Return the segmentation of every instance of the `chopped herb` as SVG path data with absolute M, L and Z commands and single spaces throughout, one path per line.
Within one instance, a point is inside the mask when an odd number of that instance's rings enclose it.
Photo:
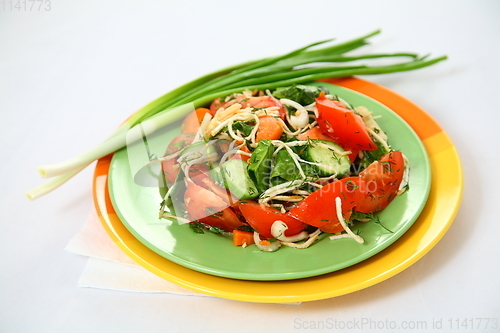
M 250 122 L 235 121 L 232 126 L 234 128 L 232 129 L 238 130 L 246 137 L 250 135 L 255 125 Z
M 218 234 L 222 234 L 224 232 L 221 228 L 213 226 L 208 226 L 208 231 L 212 233 Z
M 376 217 L 375 221 L 374 219 L 374 223 L 375 223 L 379 225 L 384 229 L 390 233 L 394 233 L 393 231 L 389 229 L 383 224 L 382 223 L 378 217 Z
M 270 182 L 270 177 L 272 165 L 272 159 L 274 148 L 270 140 L 261 140 L 258 144 L 253 153 L 249 161 L 248 172 L 250 177 L 256 186 L 259 192 L 263 192 L 269 188 Z
M 203 234 L 205 229 L 202 223 L 201 223 L 197 221 L 194 221 L 189 223 L 189 227 L 196 233 Z
M 323 90 L 326 94 L 330 94 L 327 88 L 319 86 L 291 85 L 291 86 L 278 88 L 272 93 L 274 97 L 279 99 L 284 98 L 292 100 L 302 105 L 308 105 L 314 102 L 315 100 L 320 94 Z
M 244 225 L 242 226 L 236 227 L 236 229 L 242 231 L 252 232 L 255 230 L 248 225 Z

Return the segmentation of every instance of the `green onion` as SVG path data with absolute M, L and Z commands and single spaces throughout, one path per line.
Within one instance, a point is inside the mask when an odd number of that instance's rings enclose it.
M 379 33 L 378 30 L 364 36 L 340 44 L 325 46 L 330 40 L 314 43 L 282 55 L 248 62 L 226 68 L 206 75 L 185 84 L 171 91 L 148 104 L 135 113 L 104 141 L 96 147 L 72 159 L 58 164 L 39 166 L 38 170 L 43 178 L 57 177 L 42 185 L 25 193 L 27 197 L 33 200 L 46 194 L 63 184 L 94 161 L 118 150 L 126 146 L 127 134 L 131 128 L 147 119 L 152 125 L 153 130 L 179 120 L 198 107 L 206 105 L 216 98 L 247 90 L 260 90 L 271 89 L 294 84 L 302 84 L 320 79 L 358 75 L 366 75 L 381 74 L 414 70 L 445 60 L 446 56 L 430 59 L 407 53 L 385 54 L 371 54 L 355 56 L 345 56 L 344 54 L 368 44 L 367 39 Z M 339 65 L 355 61 L 367 61 L 381 58 L 408 58 L 409 60 L 388 65 L 372 66 L 367 64 Z

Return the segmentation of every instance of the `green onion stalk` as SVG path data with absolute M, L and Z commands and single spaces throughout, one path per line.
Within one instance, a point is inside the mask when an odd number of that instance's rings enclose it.
M 448 58 L 444 56 L 432 58 L 410 53 L 372 54 L 353 56 L 347 56 L 346 53 L 368 44 L 367 39 L 380 33 L 380 29 L 364 36 L 346 42 L 330 45 L 332 39 L 311 44 L 283 55 L 251 61 L 223 69 L 206 75 L 185 84 L 165 94 L 142 108 L 123 123 L 106 139 L 96 147 L 80 155 L 61 163 L 50 165 L 42 165 L 37 168 L 42 178 L 53 178 L 44 184 L 26 192 L 26 196 L 33 200 L 46 194 L 62 185 L 94 161 L 125 147 L 129 130 L 143 121 L 147 119 L 156 129 L 181 119 L 195 108 L 206 105 L 216 98 L 247 90 L 263 90 L 310 82 L 319 79 L 392 73 L 413 70 L 429 66 Z M 403 61 L 397 60 L 392 64 L 375 66 L 362 63 L 381 58 L 398 59 L 407 59 Z

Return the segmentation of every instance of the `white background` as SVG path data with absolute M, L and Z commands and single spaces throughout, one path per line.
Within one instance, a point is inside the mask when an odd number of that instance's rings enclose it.
M 499 156 L 500 1 L 208 1 L 74 1 L 52 0 L 49 8 L 46 1 L 40 10 L 10 11 L 8 2 L 0 15 L 0 332 L 191 332 L 205 330 L 209 332 L 277 332 L 310 331 L 315 321 L 353 321 L 365 318 L 375 321 L 426 321 L 429 332 L 433 321 L 443 320 L 443 328 L 447 328 L 448 319 L 495 318 L 500 326 L 500 223 L 497 210 L 500 202 L 498 174 Z M 344 41 L 378 29 L 384 30 L 365 52 L 416 52 L 422 54 L 449 55 L 448 61 L 419 71 L 366 78 L 399 93 L 423 107 L 444 127 L 458 149 L 463 165 L 465 188 L 462 206 L 450 230 L 431 252 L 404 272 L 370 288 L 337 298 L 305 303 L 299 306 L 249 303 L 206 297 L 187 297 L 162 294 L 141 294 L 78 288 L 77 282 L 86 262 L 85 258 L 63 251 L 67 242 L 80 229 L 92 208 L 90 167 L 55 192 L 31 203 L 24 196 L 23 192 L 42 183 L 36 171 L 36 165 L 63 161 L 97 144 L 131 113 L 164 93 L 205 73 L 243 61 L 280 54 L 312 42 L 334 37 Z M 491 325 L 481 332 L 494 331 Z

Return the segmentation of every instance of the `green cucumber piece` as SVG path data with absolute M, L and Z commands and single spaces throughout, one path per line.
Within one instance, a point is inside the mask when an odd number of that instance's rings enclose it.
M 334 175 L 340 176 L 350 171 L 350 160 L 348 155 L 340 155 L 318 143 L 324 144 L 342 152 L 345 151 L 342 147 L 332 141 L 322 140 L 311 140 L 304 152 L 304 159 L 311 162 L 320 163 L 316 167 L 320 176 L 327 176 Z
M 248 163 L 240 159 L 233 159 L 223 163 L 219 169 L 219 172 L 213 174 L 218 178 L 222 175 L 225 186 L 238 200 L 246 200 L 255 198 L 259 195 L 259 191 L 250 177 L 248 171 Z

